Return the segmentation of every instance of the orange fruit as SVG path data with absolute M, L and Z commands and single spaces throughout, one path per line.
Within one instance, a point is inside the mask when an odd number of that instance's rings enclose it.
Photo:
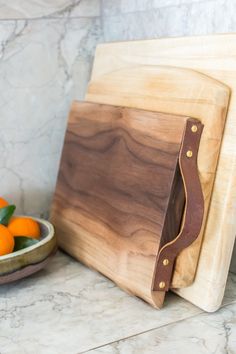
M 9 222 L 8 225 L 8 229 L 14 237 L 21 236 L 29 237 L 37 239 L 39 239 L 40 235 L 40 231 L 39 224 L 34 220 L 28 217 L 12 217 Z
M 14 244 L 15 244 L 13 235 L 10 232 L 7 227 L 1 224 L 0 225 L 0 256 L 8 254 L 12 252 L 14 248 Z
M 4 198 L 0 197 L 0 208 L 4 207 L 10 204 L 8 204 L 8 203 Z

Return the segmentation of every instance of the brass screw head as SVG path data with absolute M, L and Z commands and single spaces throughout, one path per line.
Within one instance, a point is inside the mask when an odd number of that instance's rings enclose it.
M 191 128 L 191 129 L 193 133 L 197 132 L 198 128 L 196 125 L 193 125 Z
M 162 289 L 165 287 L 165 282 L 163 281 L 159 283 L 159 288 Z
M 187 157 L 190 158 L 193 156 L 193 152 L 190 150 L 188 150 L 186 154 Z
M 163 261 L 163 265 L 166 266 L 169 264 L 169 260 L 168 259 L 164 259 Z

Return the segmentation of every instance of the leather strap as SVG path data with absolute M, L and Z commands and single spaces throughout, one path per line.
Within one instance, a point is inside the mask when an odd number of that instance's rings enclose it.
M 197 162 L 197 156 L 202 132 L 203 128 L 203 124 L 198 120 L 192 118 L 187 120 L 179 157 L 179 164 L 184 186 L 186 201 L 182 225 L 180 232 L 175 239 L 167 243 L 159 250 L 155 270 L 153 284 L 153 291 L 168 291 L 170 287 L 173 271 L 175 259 L 180 252 L 191 244 L 195 240 L 196 240 L 201 230 L 204 213 L 204 200 L 200 181 L 198 173 Z

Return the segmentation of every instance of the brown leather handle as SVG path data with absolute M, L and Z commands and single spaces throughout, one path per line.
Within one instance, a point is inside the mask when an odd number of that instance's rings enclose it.
M 184 185 L 186 201 L 182 225 L 180 232 L 175 239 L 167 243 L 160 249 L 158 254 L 153 283 L 153 291 L 167 291 L 170 287 L 174 264 L 176 258 L 178 254 L 195 240 L 196 240 L 201 230 L 204 213 L 204 200 L 200 181 L 198 173 L 197 162 L 197 158 L 201 135 L 204 126 L 201 122 L 195 119 L 188 119 L 187 121 L 179 157 L 179 164 Z

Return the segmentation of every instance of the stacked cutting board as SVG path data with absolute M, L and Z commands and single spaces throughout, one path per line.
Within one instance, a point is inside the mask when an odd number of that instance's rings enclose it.
M 132 222 L 116 217 L 111 217 L 107 205 L 116 199 L 129 210 L 135 210 L 135 205 L 117 196 L 117 191 L 127 184 L 137 185 L 137 180 L 123 175 L 122 169 L 134 166 L 133 161 L 128 159 L 128 151 L 134 151 L 133 139 L 147 147 L 142 152 L 150 157 L 150 144 L 159 144 L 154 147 L 162 154 L 171 150 L 173 136 L 171 132 L 175 131 L 176 151 L 181 166 L 181 154 L 185 141 L 183 132 L 192 118 L 199 121 L 190 124 L 197 126 L 201 122 L 204 127 L 201 137 L 197 161 L 201 191 L 184 187 L 186 203 L 184 213 L 180 191 L 178 197 L 170 199 L 175 201 L 179 211 L 174 213 L 175 229 L 174 236 L 161 246 L 176 242 L 186 223 L 186 210 L 193 194 L 197 212 L 201 209 L 196 199 L 202 190 L 204 209 L 197 238 L 180 250 L 176 255 L 169 285 L 177 293 L 207 311 L 215 311 L 220 305 L 224 292 L 236 230 L 236 222 L 234 216 L 234 209 L 236 202 L 236 151 L 235 147 L 236 127 L 234 112 L 236 105 L 234 94 L 236 87 L 236 35 L 222 35 L 217 36 L 154 40 L 103 44 L 98 46 L 91 79 L 86 97 L 87 104 L 76 103 L 72 106 L 52 212 L 52 220 L 58 230 L 59 243 L 67 252 L 103 273 L 130 292 L 143 298 L 155 306 L 160 307 L 164 299 L 163 292 L 168 288 L 159 289 L 157 285 L 169 283 L 159 281 L 166 272 L 159 267 L 162 231 L 155 229 L 155 223 L 147 228 L 146 220 L 136 220 L 146 232 L 135 234 Z M 110 157 L 90 154 L 93 149 L 105 144 L 104 135 L 107 130 L 115 130 L 113 138 L 120 142 Z M 148 193 L 159 202 L 161 196 L 155 193 L 155 187 L 146 176 L 140 179 L 140 186 L 149 185 Z M 154 222 L 158 210 L 147 208 L 143 200 L 139 200 L 147 212 L 146 217 Z M 199 213 L 195 213 L 193 204 L 191 211 L 192 218 L 190 223 L 192 232 Z M 72 205 L 63 206 L 62 200 L 71 192 Z M 134 193 L 135 197 L 139 196 L 138 190 L 128 189 L 126 196 Z M 139 166 L 140 177 L 147 169 L 147 165 Z M 87 197 L 92 185 L 100 186 L 92 190 L 91 200 Z M 171 184 L 168 188 L 166 182 L 162 187 L 171 195 Z M 76 186 L 83 186 L 82 191 L 76 196 Z M 96 176 L 96 184 L 94 179 L 88 182 L 90 174 Z M 170 145 L 163 146 L 164 135 Z M 97 141 L 91 141 L 94 134 L 100 137 Z M 163 130 L 163 118 L 169 128 Z M 132 235 L 133 239 L 124 239 L 124 235 Z M 162 179 L 156 179 L 156 185 L 161 185 Z M 105 186 L 101 187 L 98 182 L 98 176 Z M 159 269 L 156 275 L 159 282 L 155 282 L 155 269 Z M 136 148 L 135 153 L 140 157 L 140 149 Z M 68 181 L 71 177 L 73 181 L 68 188 Z M 153 176 L 157 178 L 160 172 L 156 171 Z M 107 144 L 112 138 L 106 135 Z M 98 257 L 98 248 L 100 252 L 104 256 Z M 120 179 L 115 178 L 117 174 L 121 175 Z M 184 181 L 184 172 L 180 173 Z M 154 246 L 150 253 L 152 241 Z M 126 132 L 124 137 L 120 132 Z M 166 156 L 166 161 L 172 161 Z M 197 187 L 197 177 L 194 181 Z M 186 149 L 192 153 L 193 149 Z M 114 194 L 114 185 L 117 189 Z

